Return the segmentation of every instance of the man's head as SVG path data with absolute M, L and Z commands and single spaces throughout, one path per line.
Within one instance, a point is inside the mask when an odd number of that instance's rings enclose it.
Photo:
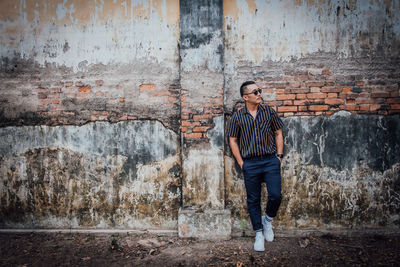
M 246 102 L 254 104 L 258 104 L 262 103 L 263 99 L 261 94 L 262 90 L 258 87 L 254 81 L 247 81 L 243 83 L 240 88 L 240 93 L 242 97 Z

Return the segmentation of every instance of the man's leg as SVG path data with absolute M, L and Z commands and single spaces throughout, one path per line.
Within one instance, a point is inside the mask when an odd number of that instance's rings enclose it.
M 265 180 L 267 186 L 268 196 L 268 200 L 266 208 L 266 216 L 262 218 L 262 223 L 264 227 L 264 235 L 266 240 L 271 242 L 274 238 L 272 227 L 272 220 L 276 215 L 280 206 L 282 198 L 281 191 L 281 184 L 280 161 L 274 155 L 268 162 L 265 166 L 264 180 Z
M 261 222 L 261 186 L 262 178 L 258 164 L 255 162 L 250 161 L 246 161 L 243 171 L 246 191 L 247 197 L 247 202 L 248 210 L 253 228 L 255 231 L 264 229 Z
M 263 226 L 261 220 L 261 178 L 259 170 L 260 168 L 255 163 L 257 162 L 246 161 L 243 168 L 244 180 L 246 189 L 248 210 L 253 228 L 256 232 L 256 236 L 254 246 L 254 250 L 259 251 L 265 251 L 264 245 Z

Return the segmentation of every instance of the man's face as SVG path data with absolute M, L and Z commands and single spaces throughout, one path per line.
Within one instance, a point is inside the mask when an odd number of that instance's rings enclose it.
M 243 96 L 243 99 L 247 102 L 253 104 L 258 104 L 262 103 L 263 99 L 261 93 L 261 89 L 255 84 L 251 84 L 247 86 Z

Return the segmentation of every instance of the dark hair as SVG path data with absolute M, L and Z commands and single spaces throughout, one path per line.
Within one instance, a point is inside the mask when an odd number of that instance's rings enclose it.
M 255 83 L 254 81 L 247 81 L 243 83 L 240 88 L 240 94 L 242 98 L 244 94 L 244 90 L 247 89 L 247 86 L 252 84 L 256 84 Z

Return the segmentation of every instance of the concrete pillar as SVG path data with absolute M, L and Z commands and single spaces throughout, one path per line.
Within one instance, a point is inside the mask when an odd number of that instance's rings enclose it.
M 182 193 L 182 207 L 179 213 L 178 222 L 179 237 L 217 238 L 222 239 L 229 238 L 231 231 L 230 211 L 224 209 L 224 143 L 223 88 L 224 84 L 223 61 L 222 0 L 201 0 L 197 1 L 181 0 L 180 5 L 180 51 L 181 61 L 180 70 L 181 80 L 182 166 L 183 170 Z

